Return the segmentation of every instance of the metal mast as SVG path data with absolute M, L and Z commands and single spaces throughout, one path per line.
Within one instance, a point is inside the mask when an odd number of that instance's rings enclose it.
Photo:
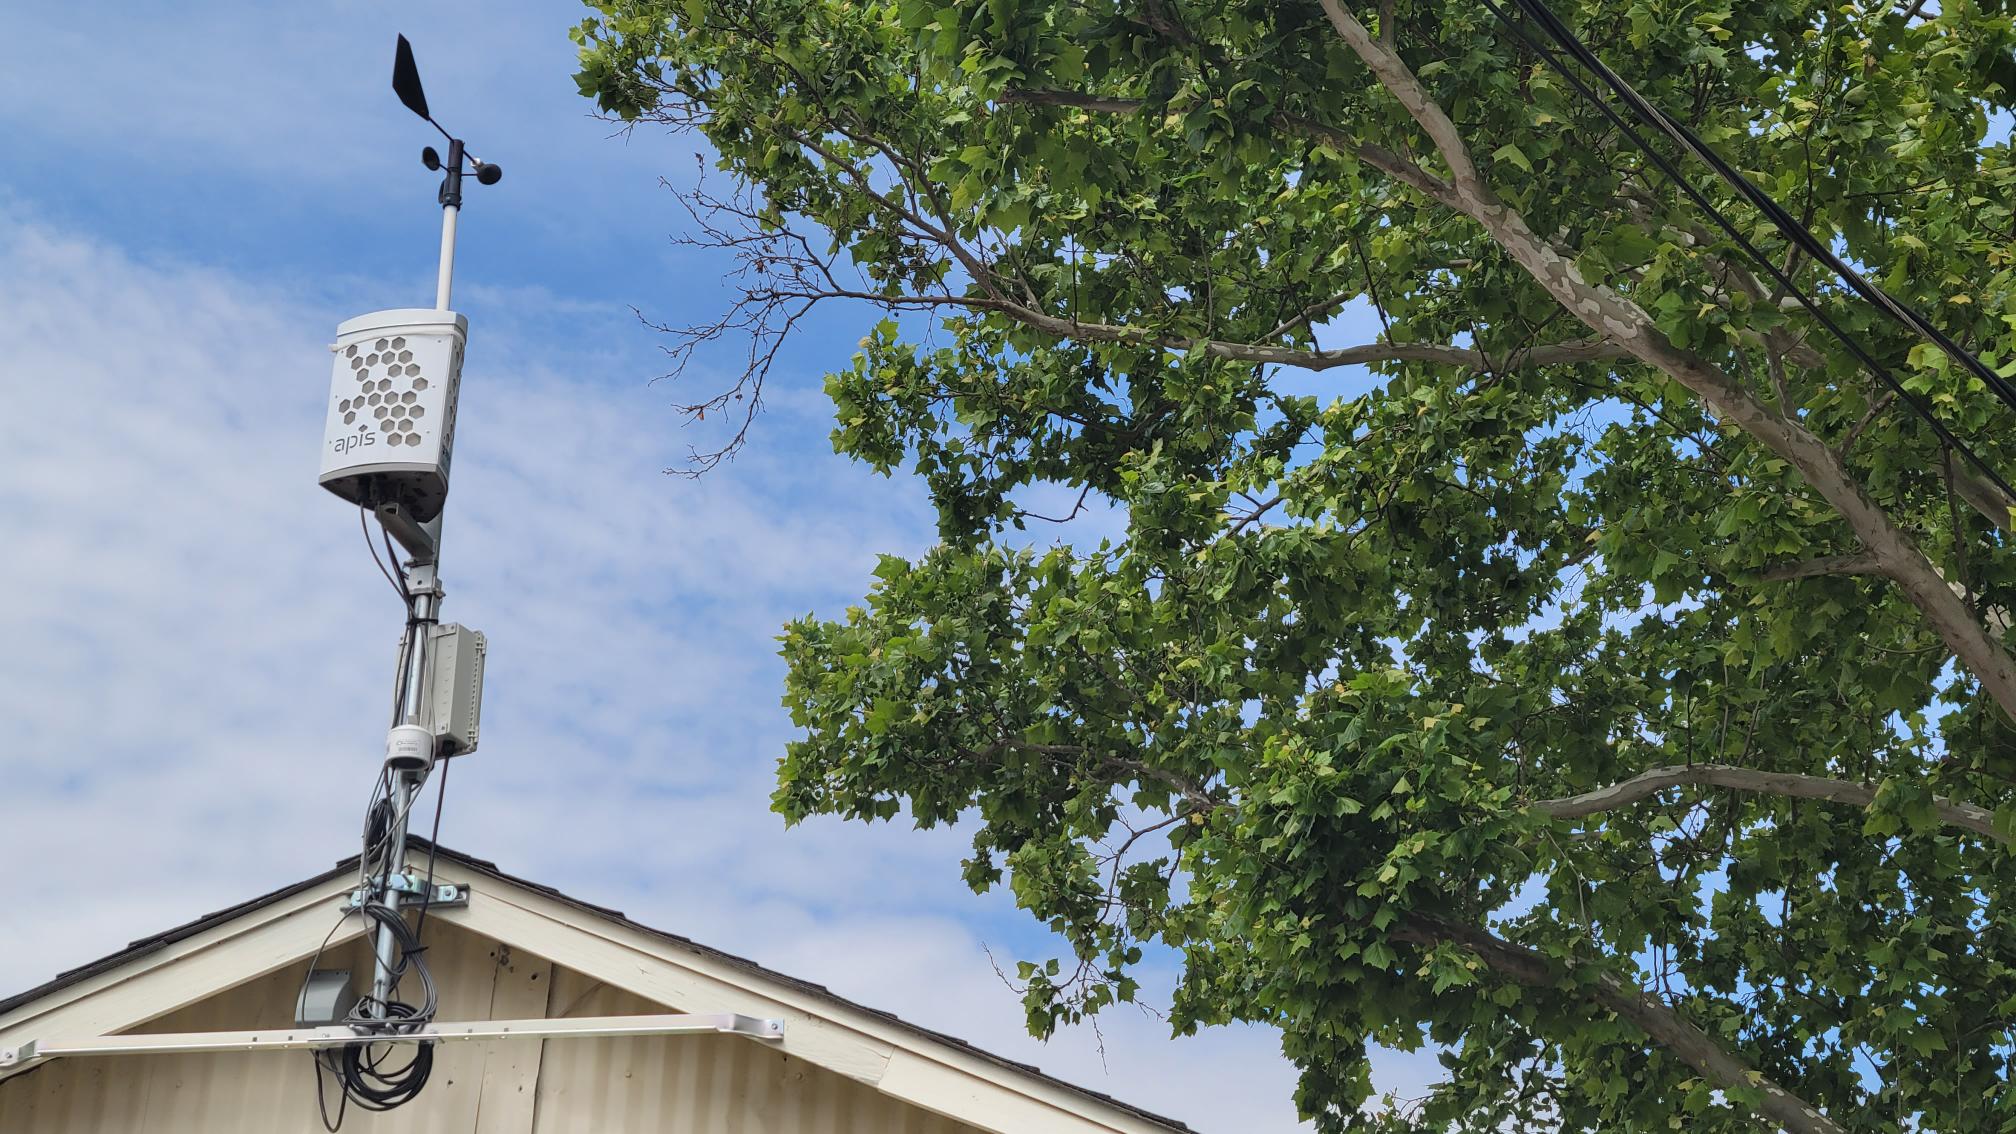
M 439 576 L 442 512 L 418 522 L 398 501 L 386 501 L 376 507 L 381 525 L 413 555 L 400 575 L 409 611 L 395 682 L 395 701 L 387 744 L 385 775 L 389 778 L 390 822 L 384 837 L 385 857 L 367 900 L 374 900 L 398 915 L 404 896 L 416 890 L 407 874 L 406 847 L 408 823 L 413 803 L 434 765 L 436 747 L 445 722 L 434 720 L 432 648 L 444 591 Z M 441 132 L 448 144 L 445 163 L 431 146 L 422 150 L 422 162 L 427 168 L 444 172 L 438 196 L 442 219 L 434 309 L 443 321 L 457 319 L 450 309 L 458 221 L 466 162 L 471 164 L 480 184 L 492 185 L 501 179 L 501 168 L 467 154 L 464 143 L 432 119 L 409 43 L 401 34 L 397 42 L 393 80 L 394 91 L 406 107 Z M 392 926 L 381 921 L 377 933 L 371 1003 L 387 1014 L 402 966 L 399 937 Z M 443 429 L 452 429 L 453 402 Z M 432 895 L 414 894 L 424 906 Z M 444 498 L 446 452 L 444 435 Z
M 422 164 L 443 174 L 438 196 L 442 221 L 434 307 L 379 310 L 343 322 L 337 329 L 319 483 L 359 509 L 375 558 L 380 542 L 394 560 L 384 565 L 405 608 L 384 761 L 367 810 L 358 881 L 344 914 L 365 919 L 374 944 L 369 992 L 356 996 L 347 971 L 310 969 L 296 1003 L 296 1025 L 347 1028 L 362 1040 L 317 1051 L 318 1075 L 334 1075 L 346 1099 L 370 1110 L 387 1110 L 412 1100 L 425 1086 L 433 1062 L 429 1030 L 439 1002 L 420 935 L 428 905 L 466 901 L 462 887 L 432 887 L 431 856 L 425 884 L 407 868 L 407 836 L 412 807 L 437 762 L 476 749 L 486 640 L 480 633 L 438 621 L 443 592 L 439 571 L 443 519 L 450 477 L 468 320 L 450 309 L 458 221 L 466 172 L 486 186 L 501 180 L 501 168 L 479 160 L 431 117 L 409 43 L 400 36 L 392 83 L 401 102 L 447 138 L 447 161 L 430 146 L 422 150 Z M 408 1063 L 386 1062 L 380 1043 L 408 1043 Z M 368 526 L 373 516 L 382 530 L 375 542 Z

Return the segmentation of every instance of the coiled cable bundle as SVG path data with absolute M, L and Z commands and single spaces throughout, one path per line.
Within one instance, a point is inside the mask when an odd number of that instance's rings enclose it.
M 424 948 L 403 917 L 389 906 L 373 903 L 364 905 L 360 911 L 371 923 L 391 930 L 397 951 L 387 1000 L 382 1002 L 367 993 L 352 1009 L 343 1023 L 362 1033 L 412 1034 L 433 1021 L 438 1002 L 437 989 L 423 957 Z M 425 1087 L 433 1063 L 433 1044 L 428 1042 L 392 1045 L 354 1044 L 324 1054 L 330 1057 L 348 1099 L 364 1109 L 374 1111 L 390 1110 L 411 1100 Z M 418 1007 L 395 999 L 400 982 L 410 969 L 423 990 Z M 410 1048 L 410 1058 L 398 1063 L 391 1050 L 398 1047 Z
M 387 1111 L 417 1098 L 431 1075 L 434 1054 L 432 1041 L 393 1043 L 357 1043 L 315 1052 L 318 1104 L 326 1130 L 338 1131 L 349 1104 L 368 1111 Z M 368 992 L 358 999 L 340 1023 L 363 1035 L 412 1035 L 432 1022 L 438 1005 L 438 991 L 424 958 L 424 947 L 399 911 L 381 903 L 370 901 L 355 911 L 377 928 L 389 929 L 396 951 L 387 997 L 383 1000 Z M 398 999 L 397 990 L 409 974 L 419 982 L 420 996 L 418 1005 Z M 330 1114 L 324 1087 L 325 1076 L 335 1080 L 341 1091 L 334 1116 Z M 397 1050 L 403 1048 L 410 1053 L 402 1060 Z
M 366 814 L 363 851 L 359 864 L 360 892 L 368 898 L 342 916 L 361 916 L 367 923 L 366 940 L 389 937 L 392 947 L 383 1000 L 372 990 L 358 998 L 339 1022 L 359 1035 L 409 1036 L 433 1022 L 438 1005 L 438 989 L 426 962 L 418 928 L 384 900 L 393 884 L 397 831 L 403 828 L 406 815 L 396 810 L 389 773 L 381 776 Z M 434 1063 L 433 1041 L 408 1041 L 391 1043 L 354 1043 L 314 1053 L 318 1108 L 326 1130 L 337 1132 L 351 1103 L 366 1111 L 386 1112 L 413 1100 L 426 1086 Z M 423 925 L 431 893 L 434 853 L 430 839 L 427 892 L 419 900 L 419 925 Z M 343 923 L 339 920 L 311 961 L 304 982 L 312 978 L 324 950 Z M 399 990 L 409 977 L 418 982 L 418 1004 L 400 999 Z M 334 1113 L 330 1114 L 325 1080 L 334 1078 L 340 1092 Z M 441 799 L 436 800 L 435 828 L 438 834 Z M 438 788 L 445 799 L 445 768 Z

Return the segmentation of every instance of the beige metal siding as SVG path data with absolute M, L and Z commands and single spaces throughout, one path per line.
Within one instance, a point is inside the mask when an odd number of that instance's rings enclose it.
M 0 1083 L 0 1134 L 233 1134 L 237 1131 L 310 1134 L 324 1130 L 316 1113 L 314 1070 L 310 1055 L 300 1052 L 124 1056 L 58 1060 Z M 487 1044 L 441 1044 L 424 1103 L 378 1116 L 350 1111 L 343 1129 L 374 1134 L 465 1134 L 472 1131 Z M 293 1002 L 306 966 L 304 961 L 149 1022 L 134 1033 L 283 1028 L 291 1024 Z M 430 921 L 426 934 L 441 996 L 440 1018 L 487 1018 L 499 948 L 485 939 Z M 369 952 L 360 941 L 323 960 L 322 965 L 369 973 Z
M 533 1134 L 605 1134 L 612 1131 L 662 1131 L 668 1134 L 974 1134 L 973 1128 L 909 1106 L 844 1077 L 750 1041 L 728 1036 L 676 1037 L 602 1038 L 548 1042 L 544 1053 Z M 642 1014 L 668 1010 L 632 994 L 601 985 L 568 970 L 557 971 L 551 998 L 555 1016 Z
M 677 1036 L 439 1044 L 433 1077 L 419 1101 L 385 1115 L 350 1110 L 343 1130 L 363 1134 L 977 1134 L 975 1129 L 909 1106 L 843 1077 L 738 1036 Z M 0 1134 L 318 1134 L 312 1059 L 300 1052 L 126 1056 L 60 1060 L 0 1082 Z M 585 977 L 436 920 L 428 922 L 429 960 L 440 987 L 443 1020 L 648 1013 L 680 1010 L 597 984 Z M 134 1031 L 161 1032 L 286 1027 L 305 961 L 156 1019 Z M 360 941 L 322 963 L 368 974 L 369 954 Z

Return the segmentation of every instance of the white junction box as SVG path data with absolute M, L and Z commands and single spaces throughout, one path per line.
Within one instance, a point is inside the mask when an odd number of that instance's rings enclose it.
M 433 309 L 395 309 L 366 314 L 341 323 L 332 350 L 334 358 L 319 482 L 341 498 L 368 508 L 395 503 L 422 524 L 439 516 L 447 493 L 467 321 L 463 314 Z
M 468 753 L 477 747 L 480 733 L 480 714 L 487 639 L 482 633 L 457 624 L 441 624 L 432 628 L 429 670 L 432 727 L 441 753 L 450 756 Z

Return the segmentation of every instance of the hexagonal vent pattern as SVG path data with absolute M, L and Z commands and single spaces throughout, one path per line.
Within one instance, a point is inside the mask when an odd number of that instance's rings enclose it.
M 425 406 L 415 405 L 419 392 L 428 389 L 429 379 L 423 374 L 403 335 L 350 344 L 343 352 L 357 385 L 353 394 L 340 399 L 337 407 L 346 426 L 356 424 L 360 418 L 368 418 L 391 446 L 420 446 L 420 421 L 425 415 Z

